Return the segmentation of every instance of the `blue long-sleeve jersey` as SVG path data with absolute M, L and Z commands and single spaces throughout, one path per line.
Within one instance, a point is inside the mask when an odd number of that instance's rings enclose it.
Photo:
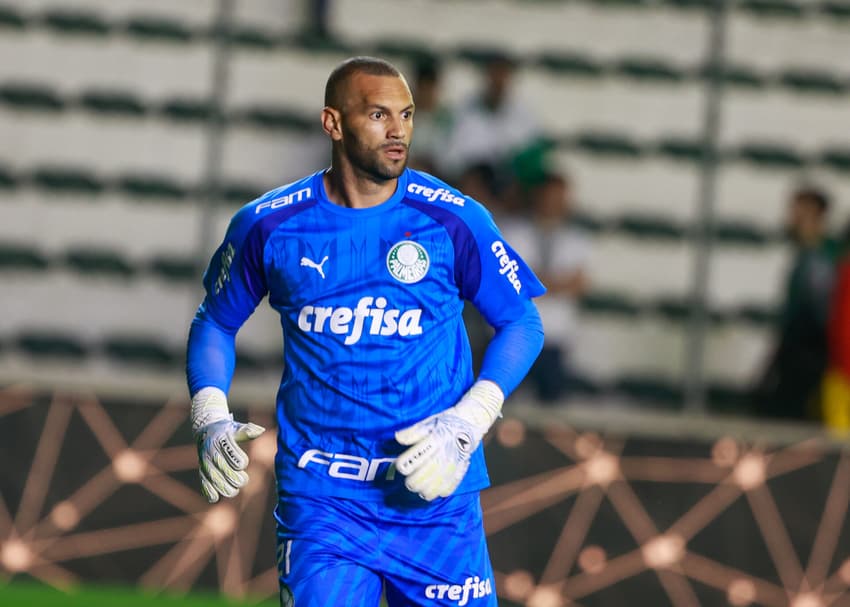
M 242 208 L 233 219 L 204 276 L 206 296 L 193 321 L 188 344 L 187 371 L 190 393 L 209 385 L 228 391 L 235 364 L 235 334 L 265 295 L 281 316 L 285 366 L 277 398 L 278 442 L 276 473 L 281 492 L 377 499 L 404 488 L 391 462 L 403 449 L 393 438 L 395 431 L 454 405 L 474 381 L 470 349 L 462 317 L 463 299 L 472 301 L 496 331 L 483 362 L 480 378 L 495 381 L 507 395 L 518 385 L 542 347 L 542 325 L 531 298 L 546 291 L 535 275 L 504 240 L 483 206 L 429 175 L 408 169 L 400 176 L 394 196 L 378 206 L 364 209 L 343 208 L 327 200 L 321 172 L 270 192 Z M 489 483 L 481 449 L 477 451 L 458 492 L 479 490 Z

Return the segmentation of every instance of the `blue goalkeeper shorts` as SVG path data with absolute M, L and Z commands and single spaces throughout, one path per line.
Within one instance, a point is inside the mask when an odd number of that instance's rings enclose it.
M 320 496 L 282 496 L 275 512 L 277 523 L 277 561 L 282 607 L 378 607 L 383 591 L 390 607 L 426 606 L 495 607 L 497 603 L 495 584 L 488 554 L 478 493 L 472 492 L 430 502 L 415 501 L 403 505 Z

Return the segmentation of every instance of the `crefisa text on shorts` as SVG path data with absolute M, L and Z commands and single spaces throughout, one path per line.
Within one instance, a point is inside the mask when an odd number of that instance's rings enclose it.
M 433 584 L 425 587 L 425 593 L 426 598 L 439 600 L 446 599 L 456 602 L 459 607 L 467 605 L 469 600 L 483 598 L 492 594 L 492 587 L 490 578 L 481 579 L 478 575 L 473 577 L 467 577 L 463 585 L 455 584 Z

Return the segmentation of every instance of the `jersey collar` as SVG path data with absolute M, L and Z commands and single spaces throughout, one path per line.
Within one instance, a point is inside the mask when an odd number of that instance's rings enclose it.
M 350 216 L 356 216 L 360 217 L 378 214 L 388 211 L 397 205 L 404 197 L 407 191 L 408 177 L 410 169 L 406 168 L 397 180 L 397 186 L 395 191 L 392 196 L 385 201 L 372 207 L 360 209 L 343 207 L 330 201 L 325 190 L 323 177 L 328 169 L 325 169 L 316 173 L 313 178 L 313 191 L 317 193 L 316 197 L 320 205 L 324 208 L 335 213 Z

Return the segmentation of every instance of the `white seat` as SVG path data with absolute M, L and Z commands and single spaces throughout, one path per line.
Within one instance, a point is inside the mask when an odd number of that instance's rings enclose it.
M 733 62 L 752 66 L 769 71 L 793 67 L 822 69 L 840 74 L 850 72 L 850 38 L 843 23 L 826 19 L 813 19 L 789 21 L 781 20 L 761 19 L 736 12 L 735 18 L 730 20 L 727 34 L 728 46 L 727 58 Z
M 280 106 L 313 113 L 318 121 L 323 102 L 325 83 L 330 71 L 347 56 L 343 54 L 331 53 L 314 54 L 292 49 L 275 52 L 260 52 L 244 49 L 237 49 L 230 63 L 230 85 L 226 105 L 230 109 L 256 105 Z
M 785 275 L 788 265 L 790 248 L 777 244 L 764 247 L 714 246 L 711 262 L 708 293 L 711 307 L 726 309 L 747 304 L 771 307 L 782 301 Z
M 621 292 L 631 297 L 640 299 L 661 296 L 685 296 L 691 287 L 692 255 L 689 245 L 685 243 L 632 238 L 619 234 L 602 233 L 594 239 L 590 256 L 588 274 L 594 289 Z
M 727 163 L 718 170 L 716 210 L 718 217 L 727 220 L 735 220 L 748 222 L 763 229 L 777 231 L 784 225 L 788 198 L 798 177 L 791 173 L 769 169 L 746 163 Z
M 207 26 L 211 23 L 217 3 L 215 0 L 182 0 L 178 3 L 171 0 L 110 0 L 106 3 L 102 0 L 73 0 L 72 4 L 66 0 L 11 0 L 13 5 L 35 16 L 45 10 L 64 10 L 85 11 L 97 14 L 111 22 L 122 21 L 130 17 L 141 15 L 158 17 L 178 20 L 192 27 L 200 27 Z
M 637 139 L 653 139 L 663 135 L 693 137 L 699 134 L 701 127 L 702 90 L 699 83 L 691 82 L 674 85 L 664 85 L 611 78 L 594 79 L 586 82 L 570 78 L 563 78 L 552 72 L 541 69 L 529 69 L 520 73 L 516 83 L 517 88 L 530 100 L 534 100 L 533 107 L 540 112 L 540 119 L 548 127 L 546 131 L 556 136 L 594 129 L 620 132 Z
M 581 318 L 575 347 L 571 352 L 576 368 L 585 374 L 597 380 L 607 381 L 626 375 L 647 375 L 666 378 L 673 381 L 681 378 L 684 362 L 684 324 L 665 322 L 654 318 L 624 319 L 600 315 L 584 314 Z
M 0 324 L 0 334 L 8 335 L 24 328 L 60 330 L 85 340 L 99 340 L 111 334 L 133 334 L 144 335 L 178 347 L 184 345 L 189 325 L 188 320 L 199 302 L 195 286 L 175 285 L 141 277 L 124 281 L 101 277 L 84 277 L 72 272 L 56 271 L 36 274 L 13 273 L 4 277 L 4 314 Z
M 250 128 L 230 128 L 226 136 L 224 150 L 224 173 L 228 180 L 245 181 L 262 185 L 264 189 L 269 190 L 312 173 L 330 164 L 330 140 L 320 131 L 305 134 L 288 133 Z M 317 113 L 316 118 L 317 125 L 319 120 Z
M 638 160 L 601 159 L 572 150 L 566 151 L 560 150 L 557 155 L 557 166 L 567 172 L 572 178 L 579 203 L 579 210 L 597 218 L 614 219 L 625 213 L 649 214 L 667 218 L 681 225 L 688 225 L 695 216 L 699 174 L 696 165 L 688 163 L 677 163 L 658 158 L 646 158 Z
M 610 11 L 580 3 L 533 3 L 506 1 L 455 3 L 448 14 L 446 10 L 435 10 L 434 3 L 423 0 L 409 0 L 404 6 L 402 19 L 376 19 L 374 15 L 392 15 L 400 10 L 398 4 L 390 0 L 363 0 L 356 2 L 338 2 L 331 14 L 333 31 L 350 42 L 363 43 L 386 37 L 415 41 L 442 49 L 452 48 L 459 44 L 498 47 L 521 54 L 546 50 L 564 50 L 565 44 L 572 50 L 586 51 L 607 58 L 638 54 L 669 57 L 686 64 L 694 64 L 704 56 L 706 22 L 699 14 L 663 9 Z M 533 36 L 516 34 L 518 32 L 534 32 Z M 486 27 L 482 27 L 482 18 L 486 19 Z
M 783 142 L 806 153 L 812 153 L 830 145 L 847 146 L 846 126 L 850 126 L 850 106 L 844 97 L 794 94 L 787 90 L 746 91 L 737 89 L 728 89 L 723 99 L 721 126 L 721 143 L 726 146 L 735 146 L 751 141 Z
M 647 376 L 661 378 L 675 383 L 682 380 L 686 369 L 686 353 L 688 345 L 687 324 L 666 322 L 660 319 L 639 319 L 635 321 L 595 315 L 583 315 L 575 348 L 570 353 L 576 368 L 586 375 L 599 381 L 610 381 L 626 375 Z M 708 330 L 704 353 L 706 382 L 738 385 L 743 388 L 751 384 L 765 362 L 771 343 L 771 336 L 768 330 L 739 324 L 712 326 Z
M 151 100 L 179 96 L 196 98 L 206 96 L 210 91 L 212 68 L 212 52 L 209 43 L 197 43 L 182 45 L 142 42 L 122 36 L 111 36 L 107 38 L 58 36 L 43 30 L 30 30 L 26 35 L 0 36 L 0 57 L 26 57 L 25 61 L 0 61 L 0 82 L 15 81 L 44 83 L 56 87 L 64 94 L 74 94 L 88 88 L 127 89 Z
M 704 354 L 706 380 L 736 385 L 744 389 L 751 387 L 765 364 L 772 344 L 772 337 L 769 330 L 762 328 L 747 326 L 740 323 L 711 328 L 708 333 Z
M 82 112 L 70 111 L 48 116 L 39 113 L 7 111 L 0 109 L 0 140 L 5 143 L 0 152 L 0 161 L 24 170 L 43 164 L 69 165 L 86 169 L 109 176 L 125 172 L 138 172 L 163 174 L 184 182 L 194 184 L 201 178 L 205 156 L 205 134 L 202 126 L 195 124 L 175 124 L 156 117 L 140 119 L 111 118 Z
M 297 0 L 252 0 L 248 2 L 233 2 L 234 20 L 239 26 L 255 27 L 267 30 L 271 29 L 277 33 L 290 33 L 300 30 L 304 24 L 305 13 L 304 3 Z
M 268 304 L 268 300 L 264 299 L 257 307 L 252 315 L 241 328 L 237 336 L 237 347 L 251 353 L 271 357 L 278 355 L 280 359 L 278 374 L 283 371 L 283 341 L 279 314 Z
M 94 200 L 45 193 L 24 187 L 4 197 L 4 221 L 0 222 L 0 240 L 34 246 L 50 256 L 63 254 L 70 247 L 96 247 L 117 252 L 138 263 L 159 255 L 189 257 L 197 253 L 201 212 L 193 204 L 161 204 L 131 201 L 113 193 L 103 193 Z
M 93 276 L 81 276 L 70 271 L 57 270 L 34 274 L 4 272 L 4 314 L 0 322 L 0 335 L 8 336 L 23 330 L 52 330 L 75 336 L 85 342 L 94 343 L 116 335 L 137 335 L 156 340 L 175 350 L 185 347 L 191 318 L 204 297 L 199 274 L 197 282 L 176 284 L 141 275 L 125 281 Z M 282 352 L 281 330 L 278 317 L 264 302 L 239 333 L 238 346 L 251 352 L 266 355 Z
M 94 393 L 101 397 L 115 396 L 126 399 L 129 393 L 138 399 L 155 399 L 162 402 L 175 398 L 177 402 L 187 402 L 188 396 L 185 372 L 179 367 L 160 369 L 126 363 L 97 354 L 79 361 L 40 359 L 35 365 L 32 358 L 23 353 L 7 349 L 0 352 L 0 384 L 7 386 L 20 384 L 51 389 L 59 387 L 85 394 Z M 257 373 L 249 372 L 237 367 L 228 395 L 231 406 L 273 409 L 275 392 L 279 386 L 281 372 L 274 370 Z

